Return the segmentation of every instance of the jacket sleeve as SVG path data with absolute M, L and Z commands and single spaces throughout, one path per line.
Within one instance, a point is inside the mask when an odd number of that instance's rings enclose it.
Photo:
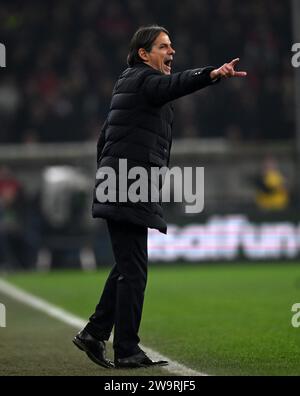
M 169 75 L 162 75 L 161 73 L 157 72 L 152 73 L 145 78 L 142 88 L 144 94 L 151 103 L 155 105 L 162 105 L 168 102 L 189 94 L 190 94 L 207 86 L 217 83 L 220 79 L 212 81 L 210 77 L 210 72 L 216 68 L 212 66 L 209 66 L 204 68 L 189 70 Z
M 105 144 L 105 133 L 107 126 L 108 122 L 107 119 L 106 119 L 101 129 L 97 144 L 97 162 L 99 162 L 102 152 L 103 149 Z

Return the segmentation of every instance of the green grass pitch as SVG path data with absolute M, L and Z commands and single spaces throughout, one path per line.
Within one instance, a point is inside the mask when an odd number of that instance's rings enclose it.
M 291 326 L 292 315 L 291 308 L 294 303 L 300 302 L 300 267 L 299 263 L 261 264 L 251 264 L 207 266 L 150 266 L 142 323 L 140 331 L 141 343 L 191 368 L 212 375 L 300 375 L 300 329 Z M 92 363 L 72 345 L 71 340 L 76 330 L 45 315 L 10 299 L 0 293 L 0 302 L 5 303 L 7 310 L 7 328 L 0 328 L 0 375 L 170 375 L 161 369 L 107 372 Z M 95 306 L 109 270 L 108 268 L 95 272 L 70 271 L 43 273 L 30 273 L 7 275 L 2 278 L 83 318 L 88 318 Z M 111 346 L 108 351 L 112 358 Z

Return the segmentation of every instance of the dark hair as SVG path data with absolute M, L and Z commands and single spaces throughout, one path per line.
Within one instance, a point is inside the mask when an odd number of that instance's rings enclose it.
M 143 62 L 138 53 L 140 48 L 144 48 L 147 52 L 151 51 L 153 44 L 160 33 L 163 32 L 169 35 L 169 32 L 163 27 L 156 25 L 150 25 L 152 26 L 141 27 L 136 31 L 132 38 L 130 45 L 129 53 L 127 57 L 127 63 L 130 68 L 137 63 Z

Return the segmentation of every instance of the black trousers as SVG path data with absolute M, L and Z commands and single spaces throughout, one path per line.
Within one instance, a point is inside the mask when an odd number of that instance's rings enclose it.
M 115 358 L 123 358 L 137 353 L 141 350 L 138 346 L 139 340 L 138 333 L 141 320 L 147 277 L 147 267 L 148 259 L 147 244 L 148 228 L 129 223 L 108 220 L 107 223 L 115 259 L 115 264 L 109 275 L 99 302 L 94 313 L 90 318 L 86 328 L 87 331 L 96 338 L 102 340 L 108 340 L 114 326 L 114 341 L 113 343 Z

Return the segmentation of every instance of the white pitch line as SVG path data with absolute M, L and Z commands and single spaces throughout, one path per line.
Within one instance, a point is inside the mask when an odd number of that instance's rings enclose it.
M 0 292 L 1 292 L 8 296 L 45 314 L 71 326 L 77 329 L 82 329 L 86 324 L 86 320 L 74 315 L 69 312 L 27 292 L 19 288 L 0 278 Z M 187 367 L 147 347 L 140 345 L 143 350 L 155 360 L 166 360 L 169 362 L 169 366 L 160 367 L 172 374 L 175 374 L 181 376 L 208 376 L 208 374 L 197 371 Z

